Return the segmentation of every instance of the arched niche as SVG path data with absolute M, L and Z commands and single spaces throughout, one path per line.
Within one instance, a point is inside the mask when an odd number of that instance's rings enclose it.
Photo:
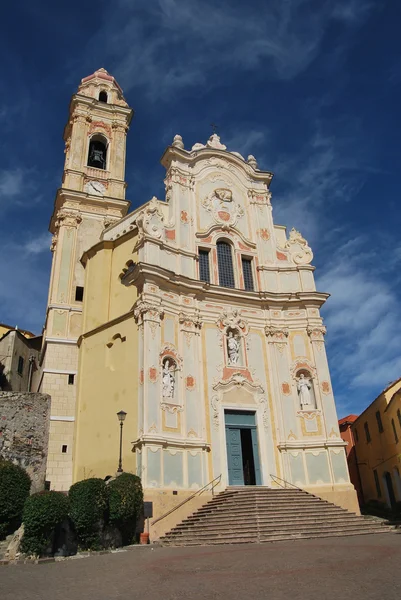
M 295 371 L 295 377 L 299 402 L 301 410 L 309 411 L 310 410 L 315 410 L 317 407 L 316 396 L 314 386 L 314 380 L 312 374 L 307 368 L 301 368 Z
M 99 134 L 94 134 L 90 139 L 88 154 L 88 160 L 87 162 L 88 166 L 104 170 L 108 169 L 107 168 L 107 159 L 108 141 L 103 135 Z
M 106 91 L 105 90 L 101 90 L 99 93 L 99 98 L 98 96 L 99 102 L 107 103 L 108 101 L 108 95 Z

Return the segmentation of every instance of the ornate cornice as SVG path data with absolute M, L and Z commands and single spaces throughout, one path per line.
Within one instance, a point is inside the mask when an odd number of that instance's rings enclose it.
M 164 315 L 164 310 L 158 305 L 147 302 L 140 298 L 136 303 L 133 310 L 134 314 L 135 321 L 140 325 L 146 320 L 156 322 L 160 322 Z

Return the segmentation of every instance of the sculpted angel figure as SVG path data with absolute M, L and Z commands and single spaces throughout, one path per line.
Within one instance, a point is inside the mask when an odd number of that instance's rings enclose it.
M 301 408 L 313 406 L 313 401 L 312 396 L 310 391 L 312 387 L 310 379 L 305 377 L 302 372 L 297 383 L 297 387 L 300 400 Z
M 173 368 L 174 366 L 173 364 L 170 368 L 170 361 L 166 360 L 164 364 L 163 370 L 162 381 L 162 393 L 164 398 L 173 398 L 174 395 L 175 379 Z
M 232 331 L 229 331 L 227 340 L 228 358 L 229 365 L 237 365 L 239 360 L 239 353 L 240 345 L 238 339 L 234 335 Z

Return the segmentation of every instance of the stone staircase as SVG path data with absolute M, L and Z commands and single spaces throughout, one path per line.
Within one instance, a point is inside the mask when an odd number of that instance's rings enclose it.
M 219 494 L 174 528 L 159 540 L 163 545 L 185 546 L 269 542 L 296 539 L 345 536 L 378 533 L 391 531 L 390 527 L 354 514 L 297 488 L 277 489 L 249 486 L 240 488 L 230 487 Z

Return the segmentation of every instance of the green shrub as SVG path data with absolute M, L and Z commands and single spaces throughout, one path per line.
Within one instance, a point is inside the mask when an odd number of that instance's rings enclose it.
M 108 484 L 109 494 L 109 522 L 120 530 L 122 536 L 122 540 L 124 545 L 132 543 L 134 541 L 137 518 L 141 515 L 143 508 L 143 494 L 141 480 L 138 476 L 128 473 L 124 473 Z
M 107 515 L 108 501 L 108 493 L 106 485 L 102 479 L 96 478 L 92 478 L 75 483 L 69 490 L 70 507 L 70 516 L 74 525 L 80 547 L 84 549 L 99 549 L 101 546 L 101 538 L 102 532 Z
M 0 460 L 0 540 L 10 532 L 19 527 L 21 523 L 24 504 L 29 495 L 31 481 L 29 476 L 24 469 L 8 461 Z
M 68 516 L 69 501 L 67 496 L 61 492 L 51 491 L 45 491 L 32 495 L 26 500 L 23 512 L 24 534 L 22 541 L 22 551 L 27 554 L 43 555 L 50 546 L 50 553 L 53 553 L 53 544 L 57 526 L 61 524 Z

